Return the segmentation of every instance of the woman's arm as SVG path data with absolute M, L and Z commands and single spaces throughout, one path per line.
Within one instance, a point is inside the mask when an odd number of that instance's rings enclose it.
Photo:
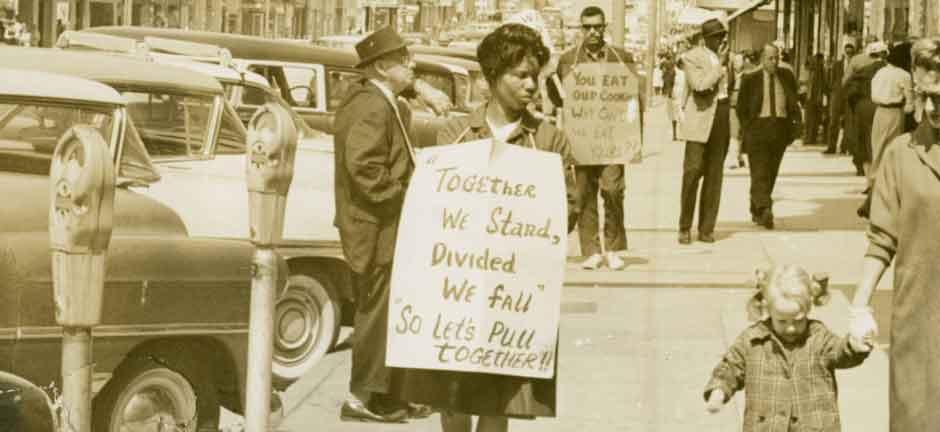
M 853 300 L 852 306 L 858 308 L 866 308 L 870 303 L 872 295 L 887 267 L 887 263 L 881 259 L 870 256 L 865 256 L 863 263 L 862 276 L 857 286 Z

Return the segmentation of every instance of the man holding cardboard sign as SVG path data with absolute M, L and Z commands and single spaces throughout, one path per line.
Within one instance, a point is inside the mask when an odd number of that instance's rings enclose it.
M 603 37 L 606 27 L 604 12 L 595 5 L 583 9 L 580 17 L 584 39 L 582 43 L 562 55 L 558 65 L 558 76 L 562 78 L 565 98 L 563 116 L 564 128 L 571 142 L 575 158 L 580 164 L 576 166 L 577 182 L 582 189 L 583 206 L 578 224 L 582 255 L 589 257 L 581 264 L 584 269 L 597 269 L 605 260 L 611 269 L 620 270 L 625 264 L 616 252 L 628 249 L 624 219 L 624 164 L 630 161 L 641 146 L 641 130 L 639 81 L 632 56 L 621 48 L 606 45 Z M 602 198 L 605 212 L 604 235 L 604 249 L 601 248 L 599 236 L 599 210 L 597 204 L 598 190 Z

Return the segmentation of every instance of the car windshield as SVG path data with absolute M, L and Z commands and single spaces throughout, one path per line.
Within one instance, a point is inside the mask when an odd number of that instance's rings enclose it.
M 114 111 L 113 107 L 78 106 L 74 105 L 6 100 L 0 99 L 0 170 L 4 171 L 48 175 L 54 150 L 59 138 L 71 127 L 81 124 L 89 125 L 98 131 L 109 146 L 113 145 L 112 135 L 113 129 Z
M 208 142 L 215 100 L 212 95 L 176 94 L 157 91 L 152 92 L 134 91 L 121 91 L 128 103 L 128 111 L 131 118 L 135 123 L 145 146 L 150 155 L 156 160 L 171 158 L 195 158 L 202 155 Z

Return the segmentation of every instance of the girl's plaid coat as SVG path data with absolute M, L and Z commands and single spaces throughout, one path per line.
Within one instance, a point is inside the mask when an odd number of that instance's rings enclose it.
M 743 432 L 781 432 L 814 431 L 841 432 L 834 370 L 858 366 L 869 356 L 867 352 L 854 352 L 846 337 L 837 337 L 821 322 L 814 320 L 809 321 L 805 343 L 787 352 L 782 342 L 772 333 L 770 320 L 765 320 L 754 324 L 742 332 L 715 369 L 703 395 L 706 401 L 714 389 L 721 389 L 726 396 L 726 403 L 736 391 L 744 389 L 746 402 L 743 426 Z

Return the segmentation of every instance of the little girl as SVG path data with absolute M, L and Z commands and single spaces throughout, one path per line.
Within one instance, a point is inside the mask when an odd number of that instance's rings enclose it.
M 768 270 L 756 270 L 757 292 L 748 303 L 749 319 L 757 321 L 742 332 L 714 370 L 704 392 L 707 411 L 716 414 L 737 390 L 745 389 L 745 407 L 743 431 L 795 431 L 800 430 L 841 431 L 834 370 L 854 367 L 862 363 L 872 349 L 870 343 L 851 336 L 837 337 L 821 322 L 807 318 L 813 305 L 821 305 L 828 301 L 828 276 L 811 277 L 799 267 L 784 265 Z

